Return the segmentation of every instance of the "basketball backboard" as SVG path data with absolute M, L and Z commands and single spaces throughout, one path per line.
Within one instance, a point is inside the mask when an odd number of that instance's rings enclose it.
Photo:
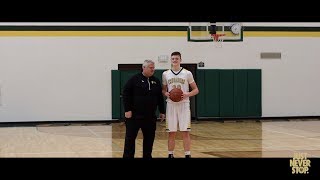
M 243 28 L 242 23 L 232 22 L 219 22 L 215 23 L 205 22 L 190 22 L 188 28 L 188 41 L 195 42 L 208 42 L 213 41 L 212 35 L 210 34 L 214 33 L 219 34 L 223 34 L 225 35 L 218 37 L 225 42 L 238 42 L 243 41 Z

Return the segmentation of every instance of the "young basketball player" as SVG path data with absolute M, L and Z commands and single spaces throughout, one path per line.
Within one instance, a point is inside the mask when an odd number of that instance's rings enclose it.
M 191 119 L 190 102 L 189 97 L 194 96 L 199 93 L 198 88 L 191 72 L 181 67 L 180 66 L 182 60 L 180 52 L 173 52 L 171 55 L 171 69 L 163 72 L 162 77 L 163 84 L 162 93 L 167 97 L 166 122 L 166 131 L 169 132 L 168 143 L 168 148 L 169 158 L 174 158 L 175 138 L 177 130 L 181 131 L 182 133 L 185 155 L 186 159 L 191 157 L 190 149 L 191 143 L 190 135 L 189 131 L 191 130 Z M 182 100 L 178 102 L 173 102 L 170 98 L 170 91 L 174 88 L 178 87 L 183 91 Z M 191 93 L 189 90 L 189 84 L 192 89 Z

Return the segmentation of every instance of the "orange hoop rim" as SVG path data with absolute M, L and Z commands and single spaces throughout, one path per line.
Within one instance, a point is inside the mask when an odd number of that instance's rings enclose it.
M 220 39 L 220 37 L 227 35 L 225 34 L 211 34 L 212 39 L 215 41 L 219 41 Z

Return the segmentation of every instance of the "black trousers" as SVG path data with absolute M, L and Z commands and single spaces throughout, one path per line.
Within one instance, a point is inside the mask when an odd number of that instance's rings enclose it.
M 141 128 L 143 135 L 143 158 L 152 158 L 152 153 L 153 145 L 155 137 L 156 125 L 156 119 L 138 119 L 130 118 L 125 120 L 126 128 L 125 142 L 124 149 L 123 158 L 134 158 L 135 152 L 135 141 L 138 134 L 139 129 Z

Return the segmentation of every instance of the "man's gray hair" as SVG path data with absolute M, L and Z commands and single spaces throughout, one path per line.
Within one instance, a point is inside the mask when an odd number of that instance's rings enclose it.
M 148 60 L 145 60 L 142 66 L 143 67 L 141 68 L 146 67 L 150 64 L 154 64 L 154 61 L 150 60 L 146 59 Z

